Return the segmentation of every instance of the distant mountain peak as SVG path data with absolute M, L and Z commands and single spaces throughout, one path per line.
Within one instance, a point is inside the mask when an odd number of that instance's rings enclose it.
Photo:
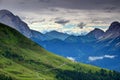
M 120 23 L 117 21 L 116 21 L 112 23 L 111 24 L 109 28 L 105 33 L 101 39 L 103 40 L 108 39 L 116 38 L 116 37 L 120 36 Z
M 51 33 L 54 34 L 54 33 L 57 34 L 67 34 L 65 33 L 64 33 L 54 30 L 51 31 L 46 33 L 47 34 Z
M 3 9 L 4 10 L 0 10 L 0 14 L 9 15 L 13 15 L 9 10 Z
M 104 31 L 98 28 L 93 29 L 95 30 Z
M 117 21 L 115 21 L 111 23 L 112 26 L 117 25 L 119 25 L 120 23 Z
M 111 30 L 120 29 L 120 23 L 117 21 L 116 21 L 112 23 L 109 28 Z
M 53 30 L 51 31 L 50 32 L 60 33 L 59 32 L 55 30 Z M 48 33 L 49 33 L 49 32 L 48 31 Z
M 45 35 L 51 37 L 51 39 L 55 39 L 56 37 L 56 39 L 65 40 L 69 35 L 69 34 L 56 31 L 57 30 L 55 30 L 45 33 Z
M 87 34 L 88 37 L 93 37 L 97 39 L 103 35 L 104 33 L 104 31 L 98 28 L 95 28 L 95 29 Z
M 31 32 L 27 24 L 21 20 L 18 16 L 15 15 L 11 12 L 9 10 L 3 9 L 4 10 L 0 10 L 0 23 L 6 24 L 7 25 L 15 29 L 20 32 L 24 35 L 29 38 L 31 37 Z

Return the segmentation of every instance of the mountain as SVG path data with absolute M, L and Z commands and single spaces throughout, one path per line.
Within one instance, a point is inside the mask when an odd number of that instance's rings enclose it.
M 56 39 L 44 41 L 39 41 L 36 43 L 40 42 L 38 43 L 43 46 L 43 47 L 49 51 L 53 52 L 59 55 L 63 56 L 67 58 L 67 57 L 71 57 L 75 59 L 76 61 L 90 64 L 98 66 L 105 68 L 109 68 L 108 69 L 120 71 L 120 66 L 119 62 L 120 54 L 119 55 L 120 51 L 120 35 L 118 34 L 120 30 L 119 29 L 119 23 L 117 22 L 113 22 L 107 31 L 105 31 L 105 32 L 100 29 L 96 28 L 92 31 L 86 35 L 80 36 L 76 36 L 72 35 L 68 36 L 65 40 Z M 103 58 L 99 60 L 90 61 L 89 58 L 97 58 L 95 57 L 99 57 Z M 114 36 L 108 38 L 109 33 L 110 34 L 113 34 Z M 102 57 L 106 55 L 109 55 L 107 59 Z M 116 56 L 113 58 L 108 58 L 112 56 Z
M 98 39 L 102 36 L 103 36 L 104 32 L 103 30 L 96 28 L 92 31 L 90 32 L 85 36 L 92 37 Z
M 70 35 L 62 33 L 55 31 L 48 32 L 45 34 L 43 34 L 37 31 L 29 29 L 28 25 L 24 22 L 17 16 L 15 15 L 11 12 L 7 10 L 0 10 L 0 23 L 2 23 L 8 25 L 17 30 L 25 36 L 32 39 L 32 40 L 39 41 L 49 40 L 56 39 L 56 38 L 62 40 L 63 40 L 69 36 Z
M 24 22 L 17 16 L 11 13 L 10 11 L 6 10 L 0 10 L 0 23 L 4 23 L 4 24 L 8 25 L 17 30 L 23 34 L 27 37 L 30 38 L 31 36 L 31 32 L 27 24 Z
M 32 36 L 31 38 L 34 42 L 34 40 L 38 41 L 42 41 L 50 39 L 49 38 L 49 36 L 45 36 L 45 35 L 37 31 L 33 30 L 31 30 Z
M 4 24 L 12 26 L 12 28 L 16 29 L 17 30 L 25 36 L 26 36 L 43 47 L 49 51 L 53 52 L 59 55 L 63 56 L 67 58 L 67 57 L 71 57 L 75 59 L 77 61 L 86 63 L 110 69 L 120 71 L 119 57 L 120 56 L 119 51 L 120 53 L 120 23 L 116 21 L 112 23 L 107 31 L 105 31 L 105 32 L 97 28 L 96 28 L 92 31 L 86 35 L 82 36 L 76 36 L 70 35 L 63 33 L 62 33 L 55 31 L 48 32 L 45 34 L 43 34 L 39 32 L 34 30 L 30 30 L 26 23 L 21 20 L 18 16 L 16 16 L 9 11 L 7 10 L 0 10 L 0 23 L 4 23 Z M 105 55 L 116 55 L 115 59 L 111 59 L 107 60 L 106 59 L 94 61 L 89 61 L 89 57 L 93 56 L 102 56 Z M 110 64 L 114 62 L 114 64 L 112 65 Z M 105 62 L 105 66 L 104 64 Z
M 64 40 L 64 41 L 70 43 L 75 43 L 79 41 L 81 41 L 80 38 L 80 36 L 77 36 L 71 35 Z
M 119 62 L 120 56 L 120 36 L 118 36 L 118 37 L 110 39 L 106 38 L 105 40 L 97 41 L 94 46 L 94 50 L 93 54 L 89 55 L 91 56 L 102 57 L 100 56 L 109 55 L 107 57 L 109 58 L 105 58 L 101 57 L 104 59 L 98 60 L 97 60 L 90 62 L 90 64 L 95 65 L 106 68 L 113 70 L 120 71 L 120 66 Z
M 120 23 L 116 21 L 112 23 L 109 28 L 104 34 L 101 38 L 101 40 L 104 39 L 102 40 L 108 39 L 112 39 L 117 37 L 120 36 Z
M 29 29 L 28 25 L 24 22 L 17 16 L 15 15 L 11 12 L 7 10 L 0 10 L 0 23 L 2 23 L 10 26 L 15 29 L 21 33 L 25 36 L 32 39 L 34 41 L 40 43 L 38 42 L 48 40 L 57 39 L 64 40 L 65 39 L 70 35 L 63 33 L 62 33 L 55 31 L 51 31 L 44 34 L 41 33 L 37 31 Z
M 105 67 L 109 69 L 113 69 L 119 71 L 120 71 L 120 66 L 119 62 L 120 54 L 120 23 L 115 21 L 116 22 L 111 23 L 110 27 L 109 28 L 103 35 L 103 36 L 100 37 L 96 42 L 93 47 L 94 49 L 93 54 L 90 55 L 94 56 L 92 55 L 96 56 L 100 56 L 101 54 L 101 56 L 105 55 L 109 55 L 109 57 L 112 56 L 114 57 L 110 59 L 111 58 L 107 59 L 98 60 L 96 61 L 90 62 L 90 64 L 97 65 L 101 67 Z
M 69 42 L 72 43 L 70 42 L 76 43 L 76 42 L 80 43 L 80 42 L 84 43 L 93 41 L 98 39 L 103 36 L 104 32 L 103 30 L 96 28 L 95 29 L 89 32 L 88 34 L 80 36 L 76 36 L 72 35 L 68 37 L 63 41 L 67 42 Z
M 58 39 L 63 40 L 64 37 L 65 39 L 68 35 L 69 37 L 69 35 L 55 31 L 48 32 L 45 34 L 43 34 L 37 31 L 33 30 L 31 30 L 32 34 L 31 40 L 32 38 L 33 42 L 35 39 L 35 43 L 37 40 L 38 44 L 40 41 L 46 41 L 54 39 Z
M 44 34 L 45 35 L 51 37 L 50 40 L 55 39 L 65 40 L 69 35 L 65 33 L 63 33 L 56 31 L 51 31 Z
M 41 33 L 37 31 L 33 30 L 31 30 L 32 35 L 30 39 L 39 44 L 40 45 L 41 45 L 45 48 L 50 50 L 51 51 L 53 50 L 48 49 L 51 47 L 47 45 L 49 45 L 52 44 L 50 45 L 55 44 L 56 47 L 58 43 L 63 43 L 64 40 L 69 36 L 70 36 L 70 35 L 63 33 L 62 33 L 55 31 L 51 31 L 44 34 Z M 52 49 L 54 50 L 55 49 L 51 48 Z
M 70 60 L 64 58 L 51 53 L 47 51 L 40 46 L 35 43 L 29 39 L 22 35 L 14 29 L 2 24 L 0 24 L 0 63 L 0 79 L 3 80 L 42 80 L 40 79 L 49 80 L 88 80 L 94 80 L 92 79 L 98 80 L 102 80 L 100 79 L 107 80 L 119 80 L 120 78 L 120 73 L 113 71 L 111 71 L 104 69 L 99 68 L 94 66 L 88 65 L 81 63 L 74 62 Z

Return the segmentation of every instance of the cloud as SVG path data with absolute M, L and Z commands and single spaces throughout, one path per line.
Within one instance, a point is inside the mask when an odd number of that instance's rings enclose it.
M 42 20 L 38 20 L 30 21 L 31 24 L 38 23 L 45 22 L 45 19 L 40 19 Z
M 84 32 L 90 32 L 88 31 L 93 29 L 89 27 L 96 27 L 98 26 L 102 29 L 106 30 L 110 24 L 114 21 L 120 21 L 120 17 L 119 14 L 120 8 L 119 4 L 120 0 L 91 0 L 93 1 L 87 0 L 28 0 L 2 0 L 2 4 L 0 1 L 0 9 L 7 9 L 14 13 L 14 14 L 19 16 L 28 17 L 28 18 L 24 20 L 29 26 L 31 29 L 38 30 L 41 32 L 42 32 L 50 30 L 57 30 L 62 32 L 66 32 L 76 34 Z M 72 24 L 73 26 L 66 26 L 69 28 L 63 27 L 68 24 Z M 59 17 L 59 19 L 54 19 L 57 17 Z M 110 12 L 105 12 L 107 11 L 112 11 Z M 40 19 L 45 19 L 45 21 L 43 20 Z M 74 25 L 74 23 L 75 24 L 75 28 Z M 82 22 L 84 23 L 79 23 Z M 85 28 L 83 27 L 86 26 Z
M 29 24 L 29 25 L 32 25 L 31 29 L 39 31 L 42 33 L 48 32 L 54 30 L 58 31 L 59 32 L 66 33 L 72 35 L 76 35 L 77 36 L 83 34 L 81 35 L 85 34 L 84 35 L 88 33 L 89 32 L 95 28 L 91 27 L 85 27 L 82 29 L 81 29 L 75 26 L 77 25 L 70 23 L 69 23 L 65 25 L 57 24 L 53 22 L 55 21 L 51 22 L 45 21 L 46 22 L 43 22 L 39 23 L 41 22 L 37 23 L 39 22 L 33 24 Z
M 103 10 L 108 13 L 117 12 L 120 10 L 120 8 L 119 8 L 115 5 L 104 5 Z
M 60 19 L 59 19 L 54 22 L 58 24 L 64 25 L 70 22 L 70 20 Z
M 50 11 L 55 12 L 60 11 L 56 8 L 50 8 Z
M 41 23 L 47 21 L 43 18 L 32 18 L 21 16 L 20 16 L 23 21 L 27 21 L 29 24 L 30 25 L 37 23 Z
M 97 57 L 89 56 L 88 60 L 89 58 L 89 61 L 93 61 L 100 60 L 104 58 L 103 56 L 99 57 L 95 56 Z
M 84 29 L 82 28 L 86 26 L 86 24 L 82 22 L 78 24 L 77 27 L 79 27 L 80 29 Z
M 104 55 L 105 58 L 109 58 L 112 59 L 116 57 L 115 55 Z
M 103 56 L 89 56 L 88 59 L 89 61 L 93 61 L 100 60 L 107 58 L 109 59 L 113 59 L 117 56 L 115 55 L 105 55 Z
M 68 57 L 66 58 L 74 62 L 76 61 L 75 58 L 71 57 Z
M 0 4 L 2 4 L 2 0 L 0 0 Z
M 51 0 L 38 0 L 38 2 L 47 3 L 51 2 L 49 1 Z

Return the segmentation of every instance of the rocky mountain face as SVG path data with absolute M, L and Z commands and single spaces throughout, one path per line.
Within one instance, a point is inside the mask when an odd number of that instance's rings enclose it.
M 24 35 L 29 38 L 31 37 L 31 32 L 27 24 L 24 22 L 17 16 L 11 13 L 10 11 L 6 10 L 0 10 L 0 23 L 2 23 L 8 25 L 17 30 Z
M 98 39 L 102 36 L 103 36 L 104 32 L 103 30 L 96 28 L 92 31 L 90 32 L 85 36 L 92 37 Z
M 43 41 L 46 40 L 46 37 L 44 36 L 45 35 L 37 31 L 33 30 L 31 30 L 32 34 L 31 40 L 32 38 L 34 40 L 35 39 L 39 41 Z
M 102 39 L 110 39 L 115 38 L 119 36 L 120 36 L 120 23 L 116 21 L 112 23 L 109 28 L 104 34 L 101 38 Z

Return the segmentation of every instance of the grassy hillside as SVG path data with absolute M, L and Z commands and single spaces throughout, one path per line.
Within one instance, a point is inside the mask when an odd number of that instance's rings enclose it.
M 84 64 L 80 63 L 73 62 L 69 60 L 51 53 L 45 50 L 40 46 L 33 42 L 29 39 L 25 37 L 15 30 L 9 27 L 2 24 L 0 24 L 0 80 L 120 80 L 120 74 L 114 71 L 110 71 L 89 65 Z

